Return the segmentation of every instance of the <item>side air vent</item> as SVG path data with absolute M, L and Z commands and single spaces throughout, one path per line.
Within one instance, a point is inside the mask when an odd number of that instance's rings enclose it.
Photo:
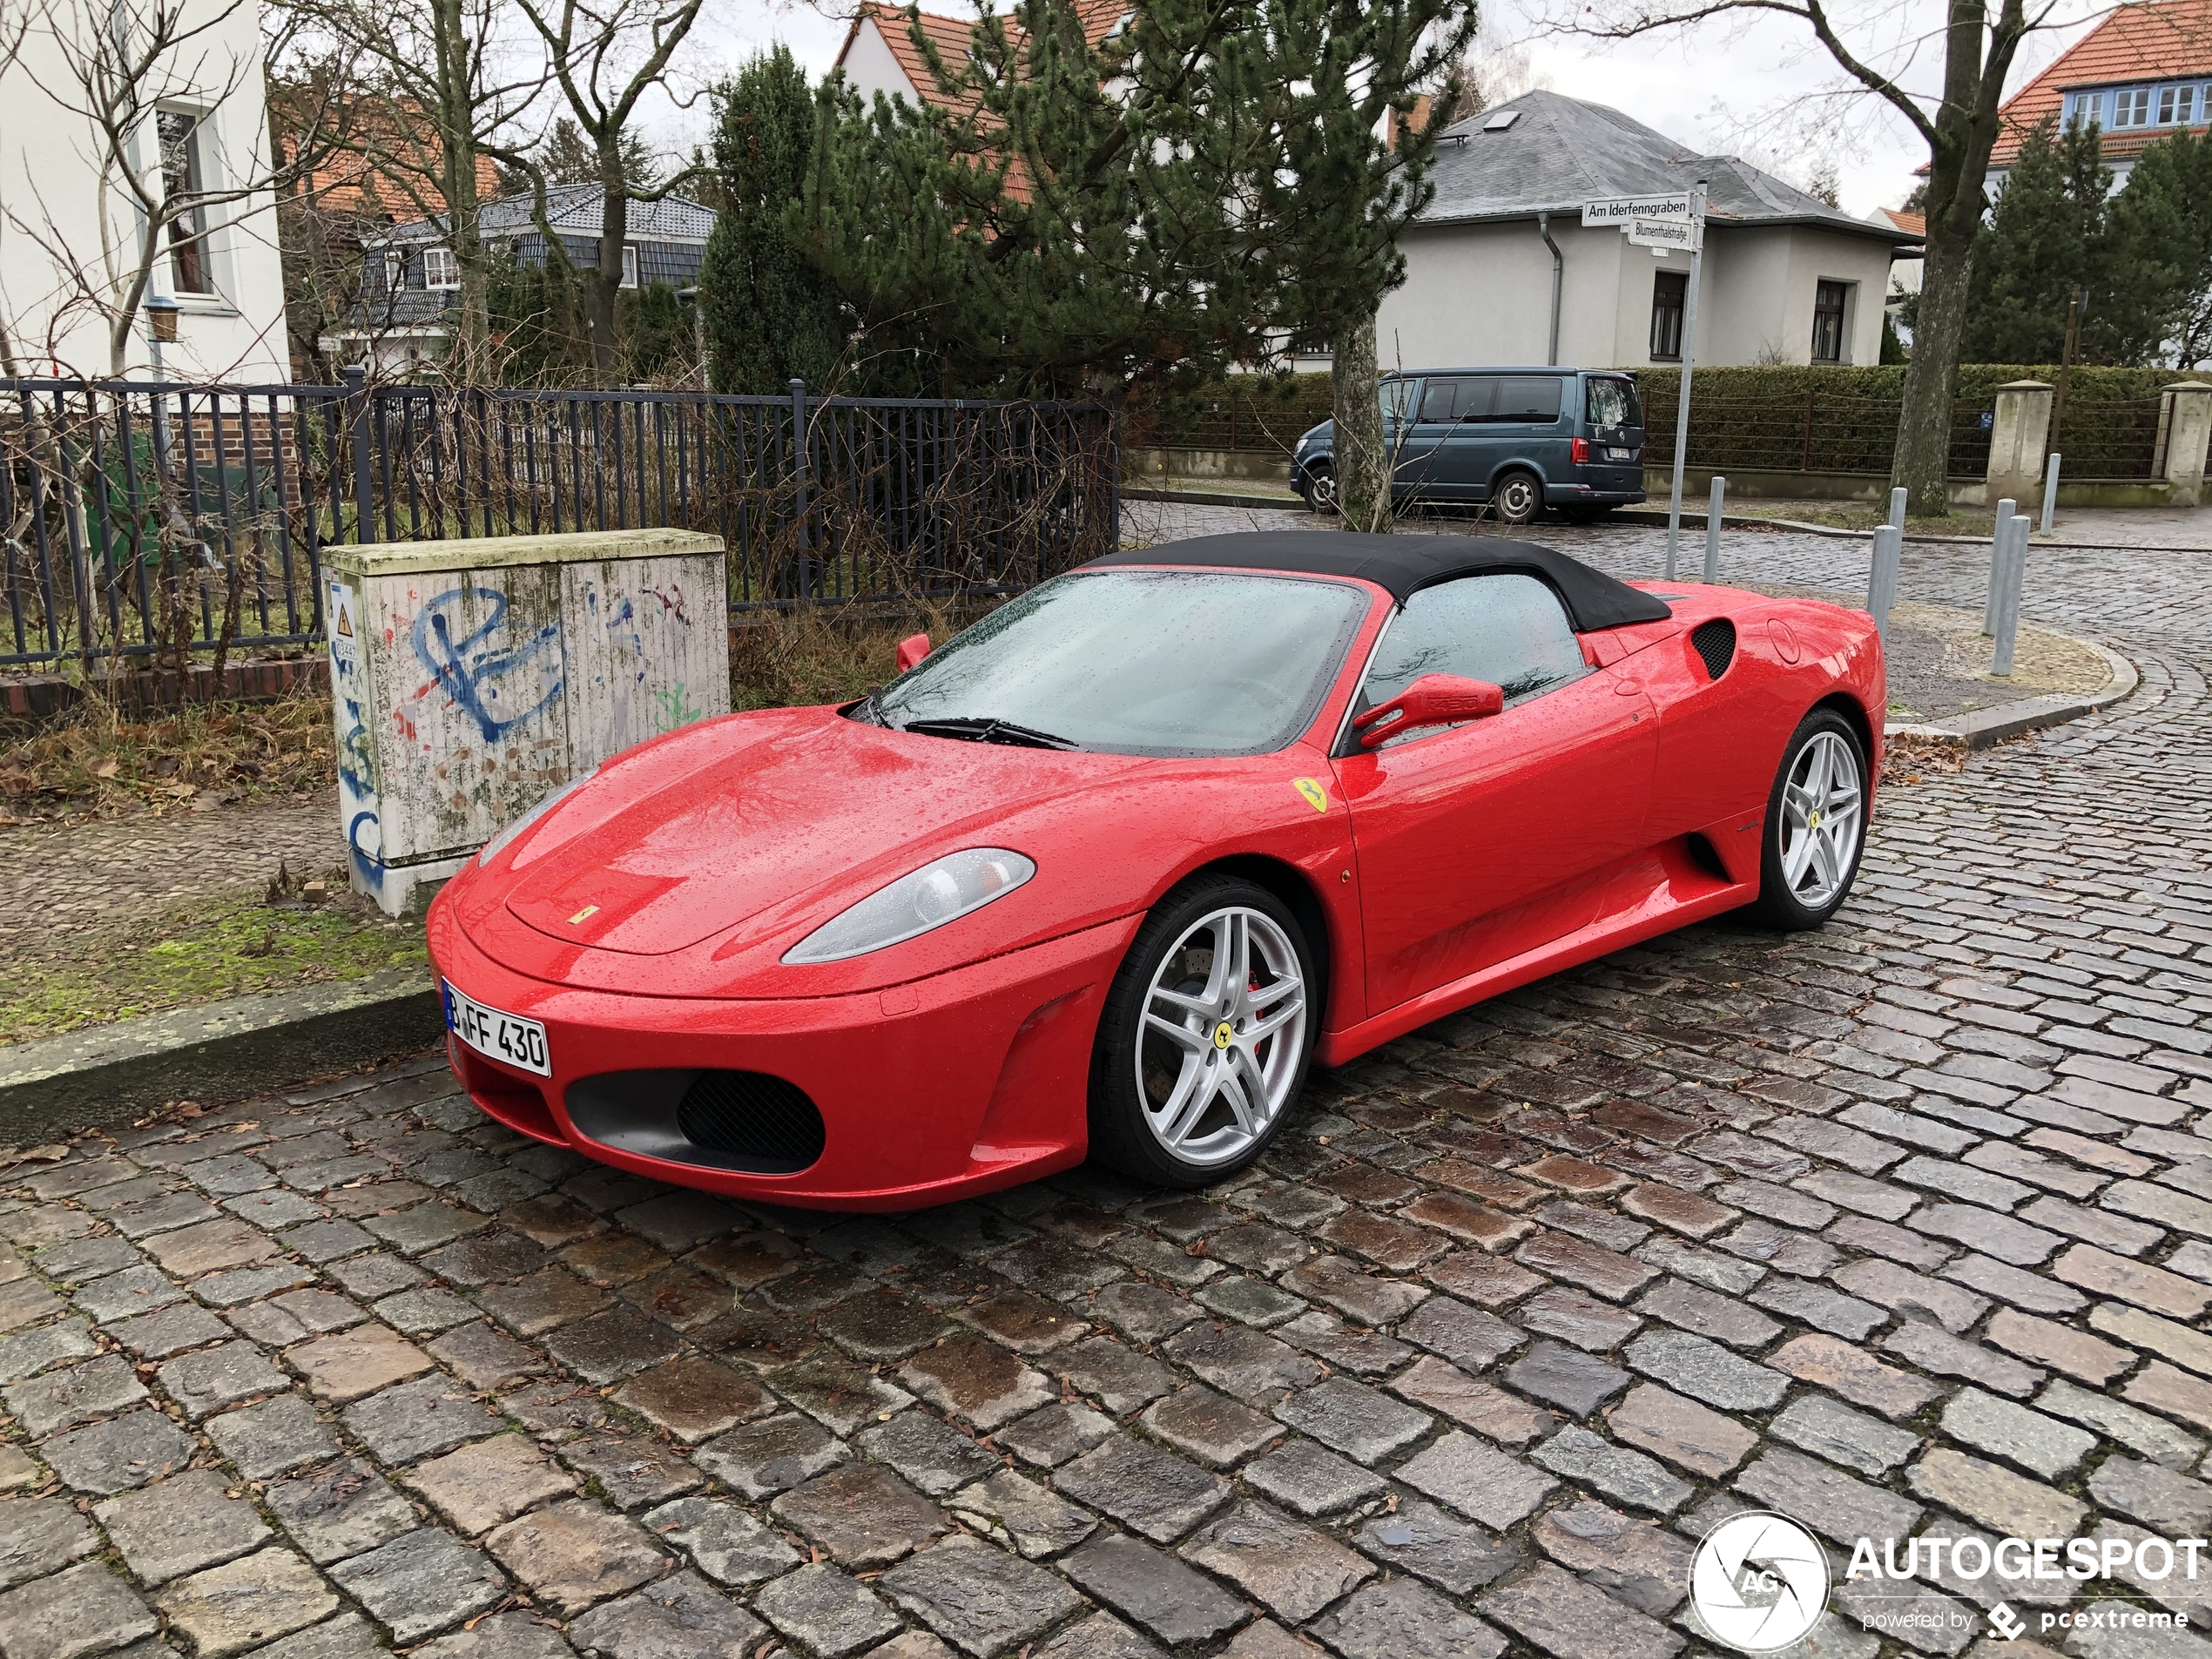
M 677 1107 L 677 1125 L 685 1137 L 698 1145 L 745 1160 L 748 1167 L 768 1170 L 796 1171 L 810 1166 L 820 1157 L 826 1141 L 822 1116 L 805 1091 L 785 1079 L 750 1071 L 713 1069 L 701 1072 Z
M 1737 631 L 1733 623 L 1726 618 L 1716 618 L 1701 624 L 1691 632 L 1690 642 L 1703 661 L 1710 680 L 1717 680 L 1726 671 L 1732 660 L 1737 646 Z

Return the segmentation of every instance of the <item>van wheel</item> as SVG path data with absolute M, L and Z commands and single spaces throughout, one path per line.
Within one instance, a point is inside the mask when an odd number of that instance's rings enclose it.
M 1515 469 L 1502 475 L 1492 489 L 1491 500 L 1497 518 L 1503 523 L 1518 525 L 1528 523 L 1538 516 L 1543 503 L 1541 484 L 1533 474 Z
M 1332 468 L 1317 463 L 1307 469 L 1300 491 L 1310 510 L 1316 513 L 1333 514 L 1338 511 L 1338 492 Z

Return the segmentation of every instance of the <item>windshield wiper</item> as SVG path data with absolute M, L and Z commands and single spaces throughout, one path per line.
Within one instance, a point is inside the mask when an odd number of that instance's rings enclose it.
M 990 717 L 945 717 L 909 720 L 900 730 L 959 739 L 1063 751 L 1079 748 L 1073 740 Z

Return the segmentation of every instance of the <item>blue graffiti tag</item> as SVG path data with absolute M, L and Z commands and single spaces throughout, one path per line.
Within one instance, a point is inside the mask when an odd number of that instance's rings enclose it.
M 508 608 L 506 596 L 491 588 L 454 589 L 428 600 L 416 617 L 411 636 L 415 654 L 458 708 L 475 721 L 486 743 L 498 741 L 507 732 L 534 717 L 562 693 L 564 683 L 556 661 L 543 693 L 519 712 L 502 718 L 486 705 L 499 701 L 499 685 L 535 664 L 541 677 L 547 671 L 540 659 L 550 645 L 557 655 L 561 624 L 550 622 L 525 644 L 511 648 L 486 646 L 485 642 L 502 627 Z M 448 610 L 470 599 L 487 606 L 486 621 L 457 640 L 452 637 Z

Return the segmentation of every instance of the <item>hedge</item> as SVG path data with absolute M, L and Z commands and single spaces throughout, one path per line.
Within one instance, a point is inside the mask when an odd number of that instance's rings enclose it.
M 1730 367 L 1699 369 L 1695 374 L 1689 461 L 1698 467 L 1887 473 L 1891 467 L 1905 368 L 1898 367 Z M 1132 444 L 1286 454 L 1299 434 L 1331 415 L 1332 376 L 1322 374 L 1237 375 L 1191 392 L 1132 395 L 1126 441 Z M 2067 456 L 2066 473 L 2075 478 L 2141 478 L 2152 475 L 2161 388 L 2185 375 L 2171 369 L 2077 366 L 2072 370 L 2056 447 Z M 1977 477 L 1986 472 L 1989 437 L 1981 418 L 1993 413 L 1996 388 L 2023 378 L 2056 383 L 2057 366 L 1963 365 L 1953 409 L 1951 472 Z M 1647 407 L 1648 461 L 1662 466 L 1672 462 L 1677 375 L 1669 368 L 1638 370 Z

